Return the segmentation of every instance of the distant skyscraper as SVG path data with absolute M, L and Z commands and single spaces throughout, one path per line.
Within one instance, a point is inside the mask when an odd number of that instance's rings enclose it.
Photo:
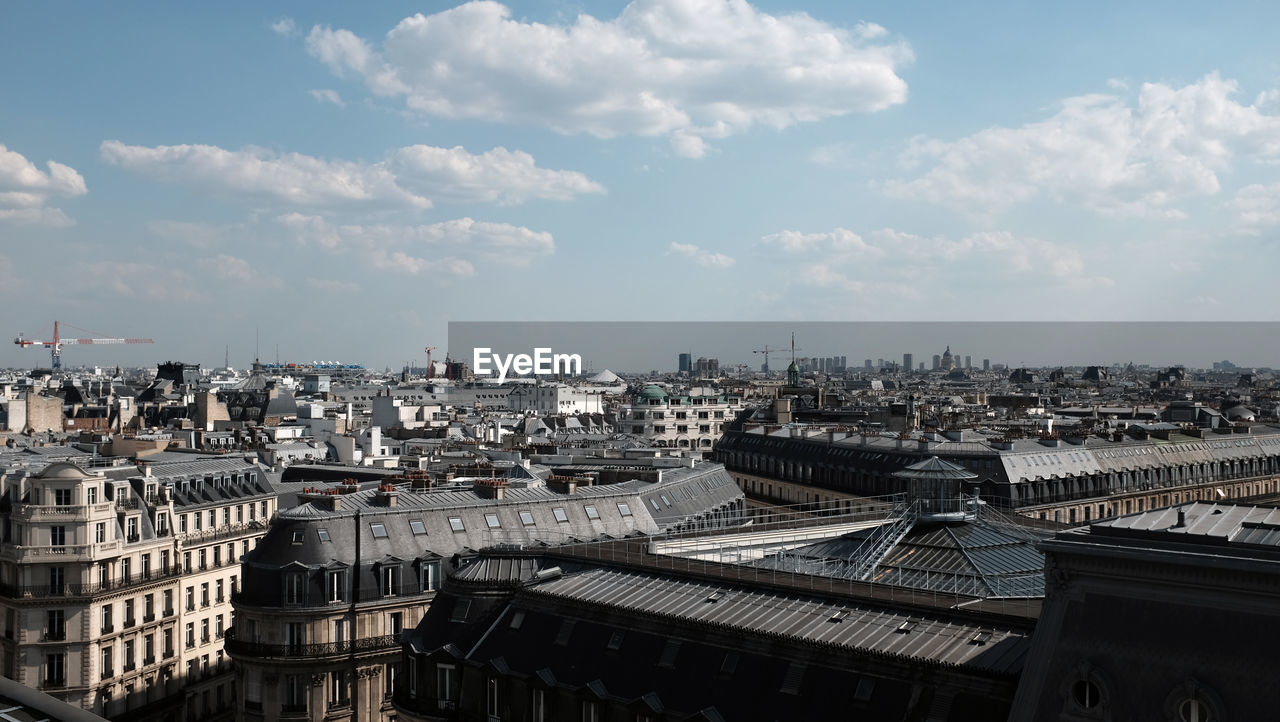
M 692 371 L 692 358 L 691 353 L 681 353 L 679 356 L 679 372 L 687 373 Z
M 942 357 L 938 354 L 934 354 L 932 358 L 932 370 L 939 370 L 941 367 Z
M 925 364 L 924 362 L 920 362 L 918 368 L 918 370 L 922 372 L 926 370 L 925 368 Z
M 865 362 L 865 369 L 870 370 L 873 368 L 873 363 L 871 359 L 866 359 Z
M 909 353 L 903 353 L 903 361 L 902 363 L 903 367 L 906 371 L 910 371 L 914 369 L 913 358 L 913 354 Z
M 983 359 L 983 371 L 989 371 L 991 367 L 990 359 Z
M 972 367 L 972 360 L 970 355 L 965 355 L 964 360 L 964 366 L 966 369 Z

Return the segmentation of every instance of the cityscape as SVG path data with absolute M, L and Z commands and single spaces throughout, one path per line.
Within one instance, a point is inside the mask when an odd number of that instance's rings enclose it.
M 135 722 L 696 722 L 851 720 L 907 722 L 1248 722 L 1275 719 L 1280 693 L 1269 652 L 1280 640 L 1280 229 L 1280 69 L 1273 43 L 1280 7 L 1230 2 L 1209 12 L 1148 2 L 1082 8 L 998 2 L 930 7 L 821 0 L 619 0 L 514 4 L 491 0 L 357 4 L 321 0 L 277 4 L 5 4 L 0 12 L 0 480 L 0 719 Z

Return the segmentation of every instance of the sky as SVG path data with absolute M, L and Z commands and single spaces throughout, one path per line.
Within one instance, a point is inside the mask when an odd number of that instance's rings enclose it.
M 637 0 L 633 2 L 445 3 L 0 3 L 0 333 L 46 339 L 59 319 L 64 336 L 152 337 L 155 345 L 68 348 L 65 364 L 140 365 L 167 359 L 245 367 L 251 360 L 340 361 L 378 367 L 425 361 L 424 346 L 446 347 L 449 321 L 1275 321 L 1280 292 L 1280 54 L 1273 49 L 1280 5 L 1272 3 L 893 3 Z M 47 351 L 0 344 L 0 367 L 46 365 Z M 1110 339 L 1094 355 L 1123 360 L 1150 338 Z

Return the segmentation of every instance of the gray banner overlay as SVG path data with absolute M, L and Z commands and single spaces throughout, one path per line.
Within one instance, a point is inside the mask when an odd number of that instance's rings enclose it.
M 491 354 L 534 355 L 536 349 L 549 349 L 549 353 L 581 355 L 584 373 L 606 369 L 635 373 L 677 371 L 679 354 L 718 359 L 720 370 L 732 371 L 738 363 L 759 371 L 767 345 L 771 370 L 783 370 L 790 361 L 790 343 L 794 332 L 797 358 L 843 357 L 849 370 L 863 369 L 866 361 L 902 364 L 904 354 L 912 354 L 912 366 L 930 369 L 932 356 L 949 348 L 952 354 L 980 369 L 985 360 L 1010 367 L 1076 366 L 1126 364 L 1207 368 L 1225 359 L 1240 367 L 1280 367 L 1280 322 L 674 322 L 449 322 L 447 351 L 452 359 L 472 365 L 476 348 L 489 348 Z

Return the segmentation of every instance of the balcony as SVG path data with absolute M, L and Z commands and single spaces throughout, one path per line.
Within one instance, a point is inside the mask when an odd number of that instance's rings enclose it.
M 307 705 L 304 701 L 300 703 L 287 703 L 282 705 L 281 710 L 281 715 L 296 716 L 302 716 L 307 714 Z
M 157 659 L 153 656 L 146 656 L 143 661 L 144 666 L 148 666 L 154 664 Z
M 101 675 L 101 679 L 105 680 L 110 678 L 114 676 L 113 670 L 111 668 L 107 668 L 102 671 Z
M 175 615 L 175 611 L 172 607 L 168 607 L 164 610 L 163 614 L 165 617 L 169 617 Z
M 224 636 L 224 647 L 229 654 L 245 657 L 264 657 L 307 658 L 349 654 L 353 652 L 363 652 L 374 653 L 398 650 L 404 637 L 404 633 L 375 637 L 363 638 L 341 642 L 333 642 L 306 644 L 273 644 L 253 642 L 245 642 L 235 639 L 234 630 L 227 630 Z
M 126 628 L 130 628 L 136 625 L 136 619 L 131 617 L 125 619 L 123 625 Z
M 135 664 L 129 663 L 131 664 L 126 664 L 123 668 L 123 672 L 127 674 L 128 673 L 133 671 L 137 668 Z
M 114 632 L 114 624 L 103 624 L 101 628 L 101 634 L 110 634 Z
M 209 635 L 206 634 L 201 636 L 200 641 L 201 639 L 201 644 L 208 644 L 211 640 Z
M 147 624 L 155 621 L 156 617 L 154 613 L 150 613 L 143 616 L 143 623 Z
M 60 677 L 47 677 L 41 681 L 41 689 L 58 689 L 66 687 L 66 679 L 64 675 Z
M 164 580 L 179 575 L 176 571 L 165 574 L 150 573 L 112 579 L 91 583 L 73 583 L 25 585 L 0 584 L 0 595 L 12 598 L 84 597 L 140 586 Z M 7 551 L 11 548 L 4 545 L 3 550 Z M 4 552 L 0 552 L 1 557 Z
M 66 641 L 66 635 L 65 630 L 54 630 L 52 631 L 46 631 L 40 641 Z
M 55 505 L 15 504 L 13 512 L 14 516 L 19 519 L 35 521 L 65 521 L 86 520 L 91 515 L 100 515 L 111 512 L 112 504 L 108 502 L 99 504 L 85 505 Z

